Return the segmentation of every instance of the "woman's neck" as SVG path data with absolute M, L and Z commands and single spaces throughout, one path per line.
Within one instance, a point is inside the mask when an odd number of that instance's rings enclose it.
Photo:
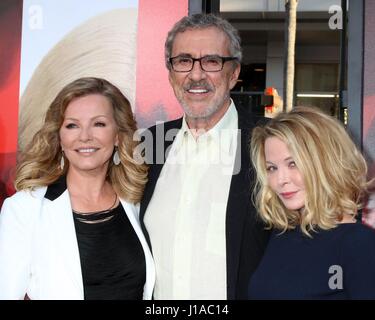
M 109 182 L 105 180 L 105 175 L 100 175 L 83 174 L 73 171 L 69 171 L 67 175 L 67 186 L 72 204 L 72 208 L 80 212 L 97 211 L 107 209 L 110 204 L 112 204 L 116 196 L 115 192 Z
M 356 219 L 355 216 L 347 214 L 343 214 L 343 217 L 341 221 L 339 221 L 339 224 L 348 223 L 356 223 Z

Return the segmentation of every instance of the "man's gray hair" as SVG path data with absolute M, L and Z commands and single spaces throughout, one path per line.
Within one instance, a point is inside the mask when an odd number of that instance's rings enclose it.
M 214 27 L 224 32 L 227 36 L 230 42 L 229 47 L 230 56 L 237 58 L 238 63 L 241 63 L 242 55 L 241 44 L 241 40 L 237 29 L 236 29 L 226 20 L 216 15 L 212 14 L 195 14 L 191 16 L 186 16 L 177 22 L 169 32 L 165 44 L 165 59 L 166 67 L 171 71 L 171 67 L 169 62 L 169 58 L 171 58 L 173 44 L 176 36 L 178 33 L 182 33 L 187 30 L 198 29 L 204 29 Z

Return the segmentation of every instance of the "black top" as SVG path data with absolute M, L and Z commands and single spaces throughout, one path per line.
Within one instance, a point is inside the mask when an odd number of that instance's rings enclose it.
M 143 295 L 143 289 L 146 278 L 146 269 L 145 258 L 142 246 L 120 202 L 120 205 L 113 209 L 103 215 L 83 215 L 73 212 L 80 256 L 84 290 L 84 296 L 85 300 L 105 300 L 109 299 L 124 300 L 129 300 L 142 299 Z
M 321 230 L 317 233 L 312 233 L 313 239 L 309 238 L 303 234 L 300 227 L 282 234 L 278 231 L 273 232 L 264 256 L 256 271 L 250 280 L 248 294 L 250 299 L 375 299 L 375 231 L 359 223 L 338 224 L 338 227 L 327 231 Z

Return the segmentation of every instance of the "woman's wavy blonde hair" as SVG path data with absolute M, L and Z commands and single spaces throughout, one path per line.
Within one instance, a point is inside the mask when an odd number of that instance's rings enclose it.
M 325 230 L 333 228 L 342 220 L 344 214 L 355 216 L 358 210 L 362 208 L 364 200 L 368 192 L 369 183 L 367 179 L 367 163 L 339 121 L 314 108 L 296 107 L 292 111 L 278 115 L 263 126 L 256 127 L 252 133 L 251 146 L 251 155 L 253 164 L 257 174 L 257 179 L 253 196 L 260 215 L 269 228 L 275 228 L 284 232 L 299 225 L 306 235 L 311 236 L 311 232 L 317 227 Z M 276 137 L 285 142 L 304 180 L 306 195 L 305 204 L 302 215 L 297 211 L 288 210 L 276 194 L 268 185 L 265 156 L 265 140 L 270 137 Z
M 77 98 L 93 94 L 100 94 L 107 98 L 113 107 L 115 121 L 117 125 L 119 142 L 118 150 L 121 161 L 120 165 L 114 165 L 111 161 L 108 167 L 107 177 L 117 194 L 122 198 L 130 202 L 137 203 L 141 199 L 147 178 L 147 168 L 145 164 L 140 164 L 143 155 L 136 154 L 138 142 L 134 137 L 137 127 L 128 99 L 123 95 L 119 89 L 104 79 L 92 77 L 85 77 L 76 80 L 67 85 L 61 90 L 48 108 L 43 126 L 35 135 L 22 154 L 17 168 L 15 184 L 16 190 L 32 189 L 42 186 L 47 186 L 66 173 L 69 167 L 68 159 L 64 158 L 65 162 L 64 170 L 60 169 L 60 162 L 62 155 L 60 143 L 59 131 L 64 119 L 64 113 L 70 102 Z

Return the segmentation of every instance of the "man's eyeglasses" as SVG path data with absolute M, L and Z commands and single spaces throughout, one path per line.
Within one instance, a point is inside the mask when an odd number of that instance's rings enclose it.
M 204 56 L 200 58 L 193 58 L 189 56 L 185 56 L 181 55 L 182 56 L 178 56 L 169 58 L 169 61 L 172 67 L 175 72 L 190 72 L 193 68 L 195 61 L 199 61 L 202 70 L 208 72 L 218 72 L 222 70 L 225 62 L 230 61 L 237 60 L 237 57 L 223 57 L 216 55 L 210 55 Z

